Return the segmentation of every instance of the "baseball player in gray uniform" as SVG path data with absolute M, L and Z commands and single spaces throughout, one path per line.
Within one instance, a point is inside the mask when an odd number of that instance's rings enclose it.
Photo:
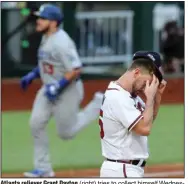
M 61 11 L 56 5 L 46 4 L 41 6 L 39 11 L 35 13 L 38 17 L 36 27 L 36 31 L 43 32 L 42 40 L 38 52 L 38 66 L 21 79 L 21 86 L 25 91 L 35 78 L 40 77 L 43 84 L 36 96 L 33 106 L 30 122 L 31 131 L 34 141 L 34 170 L 29 172 L 24 173 L 24 177 L 54 177 L 54 173 L 50 162 L 48 146 L 48 139 L 46 130 L 46 126 L 51 116 L 53 115 L 55 119 L 58 135 L 63 139 L 70 139 L 77 133 L 87 125 L 98 117 L 100 108 L 101 107 L 103 95 L 97 92 L 91 102 L 81 111 L 79 111 L 79 107 L 84 95 L 83 86 L 79 77 L 82 65 L 78 56 L 74 42 L 72 40 L 64 30 L 59 28 L 59 26 L 63 18 Z

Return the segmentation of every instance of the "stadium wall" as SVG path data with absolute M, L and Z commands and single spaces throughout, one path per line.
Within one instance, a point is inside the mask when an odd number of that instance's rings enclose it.
M 9 111 L 26 110 L 30 110 L 32 107 L 33 101 L 35 97 L 37 90 L 40 88 L 41 84 L 40 80 L 35 80 L 26 92 L 23 92 L 20 88 L 18 79 L 3 79 L 2 82 L 2 108 L 1 106 L 2 111 Z M 180 104 L 184 103 L 184 78 L 178 78 L 174 79 L 169 79 L 167 80 L 168 84 L 163 96 L 162 101 L 163 104 L 175 104 L 179 103 Z M 90 80 L 84 80 L 85 97 L 82 103 L 82 106 L 86 105 L 92 98 L 94 93 L 97 91 L 102 91 L 103 93 L 109 83 L 109 82 L 114 79 L 94 79 Z

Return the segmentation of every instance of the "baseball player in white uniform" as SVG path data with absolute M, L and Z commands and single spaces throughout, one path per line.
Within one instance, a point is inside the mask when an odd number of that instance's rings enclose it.
M 59 28 L 58 27 L 62 21 L 63 17 L 61 11 L 56 5 L 47 4 L 42 6 L 36 14 L 38 16 L 36 30 L 43 33 L 42 41 L 38 50 L 38 66 L 21 79 L 21 87 L 25 90 L 34 79 L 40 76 L 43 84 L 36 96 L 33 107 L 30 122 L 31 131 L 34 141 L 34 170 L 30 172 L 25 172 L 24 177 L 54 177 L 54 173 L 50 161 L 48 146 L 48 139 L 46 130 L 46 126 L 51 116 L 53 115 L 55 119 L 58 135 L 63 139 L 71 139 L 77 133 L 87 125 L 98 117 L 100 108 L 101 107 L 103 95 L 100 93 L 96 93 L 93 99 L 83 110 L 79 112 L 79 108 L 84 94 L 83 85 L 79 77 L 82 65 L 76 50 L 75 44 L 65 31 Z
M 146 163 L 146 159 L 149 157 L 147 136 L 150 134 L 153 123 L 158 111 L 162 94 L 166 86 L 166 82 L 163 78 L 161 71 L 161 60 L 159 54 L 155 52 L 143 51 L 137 51 L 133 57 L 133 62 L 129 69 L 116 81 L 110 83 L 105 93 L 102 108 L 101 106 L 99 122 L 101 139 L 102 153 L 105 159 L 101 167 L 100 173 L 100 177 L 123 177 L 127 178 L 132 177 L 144 177 L 144 167 Z M 142 99 L 137 94 L 144 94 L 146 98 L 145 104 Z

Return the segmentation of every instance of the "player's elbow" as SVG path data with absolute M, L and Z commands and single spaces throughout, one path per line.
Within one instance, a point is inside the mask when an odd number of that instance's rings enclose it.
M 77 74 L 75 75 L 80 75 L 81 73 L 81 68 L 78 68 L 74 69 L 74 72 Z
M 139 135 L 145 136 L 149 136 L 151 132 L 151 130 L 147 127 L 143 128 L 142 128 L 139 133 L 141 134 Z
M 144 125 L 140 122 L 135 126 L 133 127 L 132 131 L 136 133 L 137 135 L 144 136 L 149 136 L 151 132 L 151 127 L 149 126 L 142 126 Z
M 146 128 L 143 128 L 139 129 L 133 130 L 137 135 L 144 136 L 149 136 L 151 131 L 149 130 L 151 129 Z
M 79 78 L 79 77 L 81 73 L 81 68 L 75 68 L 75 69 L 64 74 L 64 76 L 67 80 L 71 81 L 75 79 Z
M 81 74 L 81 68 L 77 68 L 75 69 L 74 70 L 74 78 L 76 78 L 80 76 Z

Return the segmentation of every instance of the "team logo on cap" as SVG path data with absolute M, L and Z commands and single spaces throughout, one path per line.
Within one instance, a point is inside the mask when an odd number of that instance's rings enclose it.
M 155 59 L 153 55 L 149 54 L 146 56 L 150 57 L 151 60 L 155 61 Z
M 44 11 L 44 9 L 50 4 L 44 4 L 40 6 L 39 11 L 40 13 Z

